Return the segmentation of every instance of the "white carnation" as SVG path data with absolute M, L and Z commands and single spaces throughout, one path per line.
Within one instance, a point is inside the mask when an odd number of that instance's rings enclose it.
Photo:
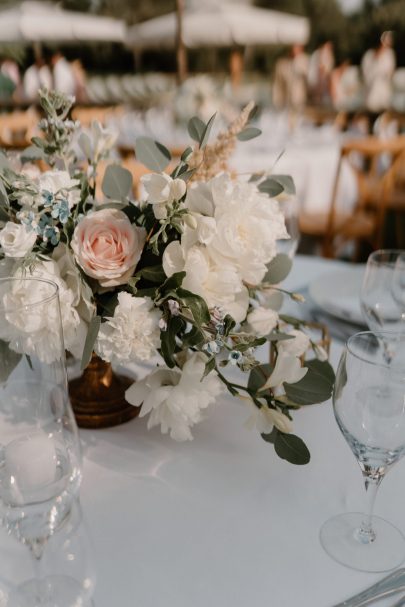
M 6 257 L 20 258 L 25 256 L 29 252 L 31 251 L 36 241 L 37 235 L 33 230 L 29 230 L 25 225 L 19 224 L 12 222 L 7 222 L 4 228 L 0 232 L 0 246 Z
M 251 311 L 247 316 L 247 320 L 251 329 L 257 336 L 262 337 L 267 336 L 275 327 L 278 321 L 278 316 L 277 312 L 271 309 L 260 306 Z
M 166 368 L 161 368 L 153 372 L 143 380 L 135 383 L 126 392 L 126 400 L 134 406 L 142 406 L 140 416 L 150 415 L 148 421 L 148 429 L 160 424 L 162 433 L 170 432 L 170 436 L 177 441 L 192 440 L 191 428 L 203 419 L 203 412 L 210 404 L 214 403 L 216 398 L 223 391 L 223 386 L 216 373 L 212 372 L 202 379 L 205 367 L 205 357 L 199 353 L 193 353 L 184 365 L 182 370 L 170 370 Z
M 288 332 L 287 334 L 292 337 L 292 339 L 288 339 L 278 342 L 278 349 L 280 353 L 283 352 L 287 354 L 299 357 L 303 355 L 308 349 L 310 345 L 310 340 L 308 336 L 303 332 L 295 329 Z
M 159 328 L 160 312 L 154 308 L 152 300 L 146 297 L 135 297 L 122 291 L 118 296 L 118 304 L 115 309 L 114 315 L 102 324 L 96 341 L 95 350 L 100 357 L 107 361 L 121 364 L 133 361 L 146 361 L 153 357 L 160 345 L 160 332 Z

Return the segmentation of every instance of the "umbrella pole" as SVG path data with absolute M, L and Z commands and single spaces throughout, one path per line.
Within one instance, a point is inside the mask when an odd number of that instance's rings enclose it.
M 180 85 L 186 78 L 187 72 L 187 62 L 186 49 L 184 44 L 183 35 L 183 24 L 184 4 L 184 0 L 176 0 L 176 19 L 177 25 L 176 48 L 177 70 L 177 81 Z

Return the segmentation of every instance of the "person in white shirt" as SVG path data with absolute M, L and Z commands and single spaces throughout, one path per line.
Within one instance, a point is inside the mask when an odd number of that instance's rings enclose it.
M 389 109 L 391 104 L 392 88 L 392 79 L 396 65 L 396 60 L 395 53 L 392 47 L 393 41 L 393 37 L 392 32 L 387 31 L 382 34 L 379 47 L 375 49 L 370 49 L 364 54 L 361 64 L 362 73 L 365 86 L 365 102 L 367 109 L 373 112 L 379 112 Z
M 25 71 L 23 79 L 23 93 L 26 100 L 30 102 L 36 102 L 38 99 L 38 90 L 41 88 L 51 89 L 53 85 L 51 72 L 48 66 L 42 57 L 37 57 L 34 64 L 32 65 Z
M 53 77 L 54 90 L 70 95 L 74 95 L 76 86 L 74 74 L 70 64 L 59 51 L 52 56 Z

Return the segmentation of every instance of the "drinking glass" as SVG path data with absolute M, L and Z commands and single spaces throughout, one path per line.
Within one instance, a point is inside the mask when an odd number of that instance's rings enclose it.
M 368 259 L 360 297 L 363 316 L 370 330 L 375 331 L 385 330 L 405 332 L 405 307 L 401 307 L 394 296 L 393 285 L 395 271 L 399 274 L 400 270 L 396 268 L 396 264 L 404 252 L 400 250 L 378 250 L 372 253 Z
M 405 324 L 405 251 L 399 251 L 395 264 L 391 288 L 392 295 L 395 301 L 401 312 L 401 314 Z
M 20 597 L 18 605 L 71 607 L 72 603 L 68 601 L 69 583 L 62 581 L 66 589 L 54 588 L 56 594 L 67 597 L 65 602 L 53 598 L 45 579 L 41 579 L 41 558 L 48 539 L 65 521 L 77 496 L 81 478 L 81 458 L 77 427 L 69 404 L 62 328 L 57 285 L 47 280 L 25 277 L 0 279 L 0 521 L 8 532 L 27 545 L 32 556 L 34 579 L 24 584 L 24 600 Z
M 341 431 L 357 460 L 363 475 L 368 503 L 366 514 L 348 513 L 331 518 L 321 528 L 320 536 L 321 542 L 327 553 L 337 561 L 349 567 L 363 571 L 378 572 L 393 569 L 405 559 L 405 539 L 401 532 L 389 522 L 373 515 L 374 503 L 379 485 L 387 472 L 405 453 L 405 334 L 395 334 L 384 332 L 362 332 L 350 337 L 340 360 L 333 395 L 333 402 L 335 417 Z M 387 360 L 385 354 L 385 343 L 389 343 L 391 358 Z

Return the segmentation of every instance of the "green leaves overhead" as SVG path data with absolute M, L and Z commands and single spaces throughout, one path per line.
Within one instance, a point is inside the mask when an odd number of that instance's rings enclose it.
M 102 184 L 102 190 L 105 196 L 113 200 L 122 200 L 127 198 L 132 189 L 132 175 L 128 170 L 118 165 L 109 165 L 106 169 Z
M 292 261 L 288 255 L 284 254 L 277 254 L 273 259 L 267 266 L 267 272 L 265 276 L 264 281 L 274 285 L 281 283 L 288 275 L 291 269 L 292 265 Z
M 326 401 L 331 397 L 334 383 L 334 372 L 329 362 L 316 360 L 307 361 L 304 366 L 308 368 L 306 375 L 298 382 L 294 384 L 285 383 L 284 386 L 287 397 L 292 401 L 298 405 L 310 405 L 320 403 Z
M 244 129 L 244 130 L 237 134 L 237 139 L 240 141 L 247 141 L 257 137 L 261 135 L 262 131 L 258 128 L 254 127 L 249 127 L 249 126 Z
M 159 172 L 163 172 L 169 164 L 171 160 L 171 155 L 168 149 L 157 141 L 147 137 L 139 137 L 135 143 L 135 151 L 137 160 L 142 163 L 146 167 L 152 171 Z

